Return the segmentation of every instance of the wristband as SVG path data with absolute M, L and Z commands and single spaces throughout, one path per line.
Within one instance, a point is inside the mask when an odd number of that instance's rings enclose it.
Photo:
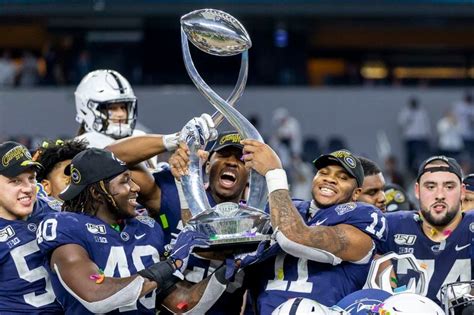
M 178 133 L 173 133 L 175 134 L 164 135 L 162 136 L 163 144 L 167 151 L 174 151 L 178 147 L 179 135 Z
M 269 194 L 276 190 L 284 189 L 285 190 L 289 190 L 287 178 L 285 170 L 281 169 L 275 169 L 268 171 L 265 175 L 265 176 Z
M 180 204 L 181 209 L 189 209 L 189 206 L 187 201 L 185 197 L 181 182 L 175 179 L 175 182 L 178 193 Z

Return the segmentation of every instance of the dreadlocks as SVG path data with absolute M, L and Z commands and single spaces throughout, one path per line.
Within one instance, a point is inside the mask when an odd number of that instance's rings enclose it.
M 38 171 L 37 176 L 37 180 L 41 181 L 47 178 L 51 171 L 56 167 L 58 163 L 66 160 L 70 160 L 77 154 L 83 151 L 87 148 L 88 143 L 83 140 L 68 140 L 64 141 L 60 140 L 54 141 L 47 141 L 43 142 L 41 146 L 36 151 L 35 156 L 35 160 L 43 165 L 43 168 Z
M 83 213 L 88 215 L 95 216 L 97 212 L 98 206 L 103 202 L 114 208 L 118 208 L 114 200 L 110 194 L 107 187 L 110 180 L 106 180 L 88 185 L 79 195 L 74 198 L 63 202 L 62 209 L 64 211 L 79 213 Z M 93 192 L 99 193 L 99 198 L 94 197 Z

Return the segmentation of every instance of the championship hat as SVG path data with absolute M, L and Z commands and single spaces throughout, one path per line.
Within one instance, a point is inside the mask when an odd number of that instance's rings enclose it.
M 31 168 L 37 170 L 41 168 L 41 164 L 37 162 L 33 161 L 31 154 L 25 146 L 19 143 L 11 141 L 8 141 L 0 144 L 0 156 L 1 160 L 0 167 L 0 174 L 9 177 L 14 177 Z
M 360 160 L 349 151 L 344 149 L 342 150 L 338 150 L 326 155 L 322 155 L 312 162 L 318 170 L 325 167 L 329 165 L 340 165 L 346 170 L 348 174 L 356 179 L 357 184 L 358 188 L 362 186 L 364 179 L 364 172 Z
M 234 131 L 227 131 L 219 134 L 218 138 L 217 138 L 209 151 L 209 152 L 213 152 L 218 151 L 226 147 L 233 146 L 238 148 L 242 150 L 244 146 L 239 142 L 242 140 L 241 136 L 238 132 Z
M 69 171 L 66 168 L 65 173 L 69 173 L 71 177 L 71 182 L 59 196 L 62 200 L 70 200 L 74 198 L 78 195 L 89 185 L 103 180 L 112 178 L 128 170 L 126 164 L 122 161 L 115 157 L 113 153 L 102 149 L 95 148 L 91 148 L 77 154 L 72 160 Z

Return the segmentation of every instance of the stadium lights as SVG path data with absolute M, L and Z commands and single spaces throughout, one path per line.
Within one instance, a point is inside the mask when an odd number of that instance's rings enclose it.
M 366 79 L 383 79 L 387 77 L 388 73 L 388 71 L 384 63 L 379 61 L 375 61 L 377 62 L 368 62 L 364 64 L 361 68 L 360 72 L 362 77 Z

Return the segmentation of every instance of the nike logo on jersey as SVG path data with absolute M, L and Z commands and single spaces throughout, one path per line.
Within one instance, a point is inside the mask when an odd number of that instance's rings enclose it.
M 134 235 L 135 239 L 138 240 L 144 237 L 146 234 L 141 234 L 143 235 Z
M 467 244 L 463 246 L 460 246 L 456 245 L 455 249 L 456 251 L 460 251 L 470 246 L 472 244 Z
M 320 225 L 324 223 L 327 219 L 326 217 L 324 220 L 318 220 L 315 225 Z

